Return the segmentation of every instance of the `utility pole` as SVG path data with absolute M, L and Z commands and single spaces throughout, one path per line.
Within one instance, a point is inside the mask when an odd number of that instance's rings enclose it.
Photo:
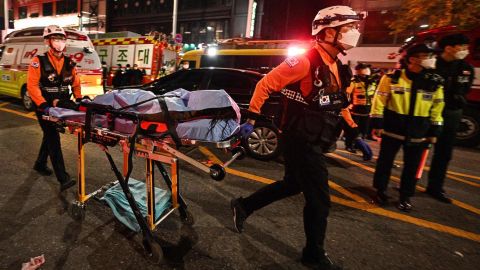
M 175 36 L 177 33 L 177 16 L 178 4 L 178 0 L 174 0 L 173 3 L 174 3 L 173 8 L 173 17 L 172 34 L 172 38 L 175 38 Z

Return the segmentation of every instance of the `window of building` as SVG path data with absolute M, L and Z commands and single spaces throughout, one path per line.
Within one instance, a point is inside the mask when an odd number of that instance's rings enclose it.
M 27 18 L 28 12 L 27 6 L 21 6 L 23 7 L 19 7 L 18 12 L 19 19 L 22 19 Z
M 43 10 L 42 8 L 43 12 L 43 16 L 52 16 L 53 14 L 53 3 L 51 2 L 49 3 L 43 3 Z
M 57 14 L 64 14 L 77 13 L 77 0 L 65 0 L 61 1 L 58 1 L 56 5 L 57 5 Z

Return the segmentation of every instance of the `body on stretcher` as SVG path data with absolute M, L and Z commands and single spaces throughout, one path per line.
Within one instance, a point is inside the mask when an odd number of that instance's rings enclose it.
M 175 210 L 179 209 L 182 222 L 193 223 L 193 217 L 187 210 L 187 206 L 180 194 L 179 167 L 178 161 L 182 160 L 209 174 L 214 179 L 218 181 L 225 177 L 225 167 L 245 154 L 243 148 L 239 147 L 239 139 L 235 136 L 239 129 L 239 108 L 223 90 L 213 90 L 190 92 L 182 89 L 166 96 L 155 97 L 152 93 L 140 90 L 130 89 L 99 95 L 90 103 L 82 103 L 83 111 L 72 111 L 60 108 L 51 108 L 50 115 L 42 117 L 77 135 L 78 153 L 78 180 L 77 199 L 73 204 L 70 212 L 73 218 L 81 220 L 85 217 L 85 203 L 91 198 L 116 185 L 117 190 L 122 190 L 143 235 L 143 245 L 149 256 L 158 259 L 161 252 L 152 233 L 156 226 Z M 89 194 L 85 190 L 85 162 L 84 143 L 93 142 L 100 146 L 105 153 L 118 180 L 108 184 Z M 223 164 L 205 165 L 177 149 L 183 146 L 191 146 L 195 147 L 202 145 L 232 150 L 234 156 Z M 146 207 L 139 207 L 129 187 L 129 181 L 133 166 L 132 157 L 134 155 L 144 158 L 146 162 L 145 186 L 146 190 Z M 154 185 L 154 166 L 158 168 L 170 191 L 166 195 L 171 196 L 169 208 L 160 214 L 156 213 L 155 196 L 159 194 Z M 123 149 L 123 171 L 119 170 L 108 151 L 108 147 L 118 146 Z M 170 166 L 170 173 L 164 168 L 165 164 Z M 146 216 L 141 210 L 146 208 Z

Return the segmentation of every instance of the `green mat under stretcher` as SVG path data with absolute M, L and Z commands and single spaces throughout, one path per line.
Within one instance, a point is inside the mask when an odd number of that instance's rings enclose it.
M 117 219 L 133 231 L 140 232 L 140 227 L 127 200 L 125 195 L 119 183 L 118 183 L 106 191 L 104 195 L 101 199 L 107 202 Z M 144 183 L 134 179 L 130 178 L 128 182 L 128 185 L 135 200 L 143 216 L 146 217 L 147 213 L 146 187 Z M 171 204 L 171 195 L 170 191 L 165 190 L 155 187 L 155 220 L 157 221 L 164 211 L 170 208 Z

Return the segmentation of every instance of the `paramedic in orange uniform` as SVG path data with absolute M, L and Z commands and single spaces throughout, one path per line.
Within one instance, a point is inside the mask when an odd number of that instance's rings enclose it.
M 65 190 L 72 186 L 76 183 L 66 171 L 62 154 L 59 133 L 56 129 L 55 125 L 42 119 L 42 115 L 48 115 L 50 108 L 54 107 L 75 108 L 75 103 L 70 99 L 71 91 L 76 99 L 81 99 L 80 80 L 76 73 L 74 61 L 64 55 L 66 43 L 66 35 L 62 27 L 51 25 L 45 28 L 43 36 L 46 44 L 50 48 L 46 54 L 34 57 L 29 65 L 27 87 L 28 92 L 36 106 L 36 114 L 41 128 L 43 132 L 43 137 L 40 149 L 34 168 L 38 172 L 43 175 L 52 175 L 52 170 L 47 165 L 47 159 L 49 156 L 57 179 L 60 183 L 60 187 L 61 191 Z
M 337 59 L 337 55 L 355 46 L 359 40 L 358 22 L 364 18 L 365 14 L 358 14 L 347 6 L 332 6 L 319 11 L 312 24 L 312 35 L 317 41 L 315 46 L 304 55 L 288 58 L 258 82 L 248 110 L 259 114 L 266 99 L 275 91 L 281 91 L 284 97 L 284 106 L 281 127 L 283 134 L 282 138 L 285 163 L 285 173 L 283 181 L 278 181 L 262 188 L 248 197 L 233 199 L 231 203 L 235 228 L 239 233 L 243 231 L 243 225 L 248 216 L 271 203 L 302 192 L 305 198 L 303 214 L 306 243 L 302 253 L 301 264 L 314 269 L 340 269 L 331 262 L 324 250 L 324 241 L 330 204 L 328 177 L 324 154 L 337 140 L 341 126 L 340 112 L 348 105 L 345 89 L 349 84 L 352 73 Z M 249 119 L 241 126 L 240 133 L 243 138 L 249 138 L 256 120 Z

